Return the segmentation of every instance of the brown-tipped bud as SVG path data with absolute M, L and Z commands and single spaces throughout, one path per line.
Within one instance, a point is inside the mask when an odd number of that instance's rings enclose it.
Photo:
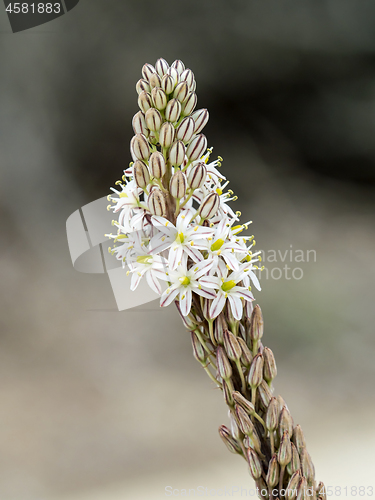
M 160 113 L 157 109 L 151 108 L 145 113 L 145 118 L 146 124 L 149 130 L 150 130 L 154 132 L 160 131 L 159 130 L 162 124 L 162 118 Z
M 195 128 L 194 132 L 195 134 L 199 134 L 201 130 L 203 130 L 209 119 L 209 113 L 207 109 L 200 109 L 196 111 L 191 115 L 195 122 Z
M 251 363 L 248 377 L 248 381 L 251 388 L 254 389 L 258 387 L 261 383 L 263 379 L 263 358 L 262 354 L 257 354 L 253 359 L 252 363 Z
M 276 398 L 272 397 L 270 402 L 268 406 L 265 422 L 267 430 L 271 431 L 272 433 L 277 428 L 279 416 L 279 411 L 278 404 Z
M 187 155 L 190 161 L 194 161 L 198 159 L 203 155 L 207 148 L 207 141 L 206 137 L 202 134 L 198 134 L 200 135 L 195 136 L 190 143 L 187 149 Z
M 233 361 L 239 360 L 241 356 L 242 351 L 240 346 L 236 338 L 232 333 L 227 330 L 223 332 L 224 347 L 229 359 Z
M 149 80 L 150 76 L 155 73 L 155 69 L 151 64 L 147 63 L 142 67 L 142 75 L 145 80 Z
M 292 456 L 291 460 L 287 466 L 287 471 L 289 475 L 293 475 L 296 471 L 300 469 L 301 464 L 300 463 L 300 458 L 297 450 L 294 444 L 295 443 L 291 443 Z
M 242 434 L 238 426 L 236 419 L 233 414 L 231 410 L 228 410 L 228 415 L 230 423 L 231 432 L 233 437 L 237 440 L 240 440 L 242 436 Z
M 292 437 L 293 433 L 293 420 L 291 415 L 288 409 L 284 406 L 281 412 L 280 411 L 279 421 L 278 432 L 280 437 L 282 436 L 285 430 L 287 430 L 290 438 Z
M 131 140 L 130 147 L 131 151 L 134 155 L 136 159 L 143 160 L 148 160 L 150 152 L 149 146 L 148 142 L 146 138 L 143 134 L 136 134 Z
M 194 87 L 195 80 L 193 72 L 189 69 L 185 69 L 181 74 L 180 77 L 180 81 L 186 81 L 186 82 L 188 85 L 190 91 L 193 90 L 193 85 Z
M 132 122 L 133 129 L 135 134 L 142 134 L 147 138 L 149 135 L 149 129 L 147 128 L 144 114 L 140 111 L 134 115 Z
M 301 474 L 299 470 L 298 470 L 292 474 L 287 486 L 286 491 L 286 499 L 289 500 L 295 500 L 297 496 L 298 486 L 300 482 L 301 478 Z
M 240 392 L 236 391 L 234 391 L 232 395 L 233 399 L 237 405 L 241 406 L 245 411 L 247 414 L 252 415 L 255 413 L 255 409 L 254 405 L 243 396 Z
M 137 83 L 136 86 L 136 90 L 139 95 L 142 91 L 144 91 L 148 93 L 152 90 L 151 89 L 148 81 L 144 79 L 140 79 Z
M 142 161 L 138 160 L 133 165 L 134 178 L 138 187 L 142 189 L 143 189 L 149 184 L 150 180 L 150 176 L 149 171 L 147 167 Z
M 282 397 L 283 396 L 278 395 L 277 398 L 277 400 L 279 404 L 279 409 L 281 413 L 281 409 L 282 410 L 284 406 L 288 409 L 289 409 L 285 401 Z
M 258 392 L 260 399 L 262 406 L 263 404 L 264 409 L 267 409 L 272 397 L 272 394 L 270 389 L 267 383 L 263 380 L 259 386 L 258 388 Z
M 189 91 L 188 86 L 186 82 L 180 82 L 175 88 L 173 95 L 174 98 L 178 99 L 181 103 L 185 101 L 188 95 Z
M 300 461 L 301 465 L 302 473 L 306 478 L 309 483 L 315 478 L 315 469 L 313 463 L 309 454 L 306 448 L 302 448 L 301 452 L 300 453 Z
M 156 152 L 152 153 L 150 157 L 149 164 L 150 171 L 152 176 L 159 179 L 166 173 L 166 166 L 164 157 L 161 153 L 156 151 Z
M 209 219 L 216 215 L 220 205 L 220 199 L 217 193 L 210 193 L 210 194 L 206 196 L 201 205 L 199 211 L 201 218 L 205 219 Z
M 151 92 L 151 96 L 154 103 L 155 107 L 156 108 L 161 111 L 161 110 L 165 109 L 165 108 L 167 104 L 167 98 L 165 93 L 163 89 L 159 87 L 154 87 Z
M 167 104 L 166 108 L 165 109 L 165 116 L 166 120 L 172 123 L 176 122 L 179 119 L 181 111 L 181 106 L 180 102 L 176 99 L 171 99 Z
M 148 198 L 148 206 L 151 213 L 152 214 L 158 216 L 166 216 L 167 211 L 166 206 L 165 200 L 163 194 L 160 189 L 156 188 L 154 189 L 153 189 Z
M 223 380 L 228 380 L 231 378 L 232 374 L 232 368 L 230 363 L 223 348 L 219 346 L 216 353 L 217 357 L 217 364 L 218 372 L 220 376 Z
M 166 94 L 167 95 L 171 94 L 173 91 L 174 87 L 174 83 L 173 79 L 170 75 L 166 74 L 162 77 L 161 82 L 161 87 Z
M 235 405 L 235 414 L 237 422 L 238 425 L 240 429 L 245 435 L 251 436 L 253 435 L 255 430 L 254 427 L 253 423 L 251 421 L 249 416 L 243 408 L 239 405 Z
M 184 160 L 185 156 L 186 149 L 182 141 L 176 141 L 171 147 L 171 148 L 169 152 L 169 159 L 170 163 L 174 166 L 178 166 L 182 164 Z
M 301 451 L 305 446 L 306 448 L 306 443 L 305 439 L 304 434 L 300 425 L 299 424 L 294 427 L 293 436 L 293 441 L 299 453 L 301 453 Z
M 272 350 L 267 347 L 265 347 L 263 351 L 264 363 L 264 379 L 268 382 L 270 383 L 276 377 L 277 373 L 277 369 L 275 360 Z
M 186 187 L 187 183 L 185 174 L 179 170 L 174 173 L 172 177 L 171 177 L 169 190 L 173 198 L 180 199 L 184 197 L 186 193 Z
M 175 130 L 172 124 L 168 122 L 165 122 L 161 127 L 159 133 L 159 142 L 162 147 L 167 148 L 171 146 L 174 140 L 175 132 Z
M 253 478 L 255 480 L 260 478 L 262 474 L 262 466 L 259 458 L 255 451 L 251 448 L 247 448 L 247 457 L 249 465 L 251 475 Z
M 262 338 L 263 334 L 263 319 L 261 309 L 258 304 L 253 308 L 253 312 L 250 321 L 251 326 L 250 327 L 250 335 L 251 339 L 256 340 L 258 340 Z
M 219 427 L 219 434 L 224 443 L 227 447 L 229 451 L 236 454 L 240 454 L 242 453 L 241 448 L 237 441 L 233 438 L 229 430 L 226 426 L 223 425 Z
M 188 175 L 188 182 L 189 186 L 193 189 L 197 189 L 201 188 L 206 180 L 207 176 L 207 170 L 204 163 L 198 163 L 198 164 L 191 168 L 191 169 Z M 190 118 L 186 118 L 185 120 L 191 120 Z
M 190 141 L 194 132 L 194 127 L 195 125 L 193 120 L 191 117 L 187 117 L 183 119 L 179 125 L 176 130 L 176 135 L 178 139 L 182 141 L 186 144 Z
M 291 447 L 291 443 L 288 432 L 286 431 L 285 431 L 281 439 L 280 446 L 278 452 L 278 460 L 281 466 L 285 466 L 291 461 L 292 455 Z
M 171 67 L 176 69 L 178 74 L 180 75 L 185 69 L 185 67 L 184 63 L 180 60 L 175 60 L 171 65 Z
M 161 80 L 158 74 L 157 73 L 153 73 L 150 77 L 149 80 L 150 86 L 151 88 L 160 87 L 161 85 Z
M 319 484 L 316 490 L 316 494 L 317 494 L 319 500 L 326 500 L 327 496 L 326 494 L 326 490 L 325 486 L 323 482 L 319 482 Z
M 253 359 L 252 353 L 251 352 L 247 346 L 246 342 L 241 338 L 239 336 L 238 341 L 240 345 L 242 353 L 241 356 L 241 360 L 243 364 L 246 368 L 249 368 Z
M 204 317 L 208 322 L 211 318 L 209 312 L 212 301 L 213 300 L 207 299 L 203 299 L 202 312 Z
M 306 495 L 307 491 L 307 481 L 305 477 L 303 475 L 302 477 L 297 488 L 297 493 L 296 500 L 304 500 L 310 498 Z
M 269 498 L 269 494 L 267 486 L 263 478 L 260 478 L 255 481 L 257 489 L 258 495 L 258 497 L 262 500 L 268 500 Z
M 146 113 L 148 109 L 152 108 L 153 106 L 152 98 L 150 93 L 143 91 L 139 93 L 138 100 L 138 104 L 143 113 Z
M 169 65 L 165 59 L 161 58 L 160 58 L 156 61 L 155 68 L 155 69 L 159 76 L 162 78 L 166 73 L 169 68 Z
M 269 463 L 266 481 L 269 488 L 272 488 L 278 483 L 279 479 L 279 465 L 278 463 L 276 453 L 271 459 Z
M 222 345 L 224 341 L 223 340 L 223 333 L 227 328 L 227 324 L 225 320 L 224 315 L 223 313 L 219 313 L 221 314 L 215 319 L 214 324 L 214 337 L 217 343 Z
M 187 116 L 191 114 L 194 110 L 197 104 L 197 96 L 195 92 L 190 92 L 187 97 L 182 107 L 182 112 L 183 116 Z
M 202 363 L 204 363 L 207 357 L 207 354 L 197 336 L 195 332 L 191 332 L 191 338 L 193 349 L 193 353 L 196 360 Z
M 167 72 L 166 74 L 170 75 L 173 81 L 173 88 L 176 86 L 179 81 L 179 75 L 176 69 L 177 68 L 171 67 L 167 70 Z
M 227 405 L 227 406 L 232 407 L 234 406 L 234 402 L 232 396 L 232 391 L 231 387 L 227 384 L 225 380 L 222 380 L 223 391 L 224 395 L 224 399 Z

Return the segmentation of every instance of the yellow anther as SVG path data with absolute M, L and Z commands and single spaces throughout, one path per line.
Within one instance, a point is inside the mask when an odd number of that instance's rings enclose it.
M 218 159 L 219 161 L 223 161 L 223 158 L 220 156 L 218 156 Z
M 164 236 L 160 239 L 163 241 L 165 241 L 165 236 Z
M 194 242 L 192 240 L 190 243 L 191 246 L 194 246 Z
M 108 247 L 108 253 L 111 253 L 111 247 Z
M 110 193 L 107 197 L 107 200 L 110 201 L 111 201 L 111 195 Z
M 238 200 L 238 196 L 234 196 L 232 199 L 232 201 L 237 201 Z
M 107 207 L 107 211 L 110 211 L 111 207 L 111 205 L 108 205 Z
M 214 227 L 214 223 L 210 223 L 210 226 L 211 228 Z
M 130 273 L 129 269 L 126 273 L 126 274 L 128 277 Z M 123 260 L 125 261 L 125 257 Z
M 168 294 L 170 293 L 170 289 L 169 287 L 166 291 L 167 295 Z
M 170 221 L 166 221 L 165 226 L 168 226 L 169 222 Z
M 194 231 L 197 231 L 199 227 L 200 226 L 195 226 L 194 229 Z
M 262 259 L 262 258 L 259 254 L 258 259 L 261 263 Z
M 228 192 L 228 194 L 233 195 L 234 194 L 233 190 L 229 189 Z
M 236 216 L 239 217 L 242 215 L 240 211 L 236 211 Z
M 123 174 L 122 179 L 125 183 L 126 180 L 126 176 L 124 175 Z

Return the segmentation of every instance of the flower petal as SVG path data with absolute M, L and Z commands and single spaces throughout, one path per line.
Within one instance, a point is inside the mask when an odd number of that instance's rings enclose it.
M 212 303 L 210 309 L 210 315 L 212 319 L 216 318 L 220 313 L 223 309 L 226 301 L 224 294 L 220 293 L 215 297 L 215 298 Z

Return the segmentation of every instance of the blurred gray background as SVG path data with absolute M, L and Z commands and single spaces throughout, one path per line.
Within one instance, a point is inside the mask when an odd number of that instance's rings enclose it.
M 279 369 L 275 392 L 284 396 L 295 419 L 303 427 L 319 478 L 334 486 L 373 486 L 375 346 L 374 336 L 375 254 L 375 3 L 371 1 L 219 0 L 165 1 L 83 0 L 68 14 L 46 25 L 13 35 L 4 11 L 0 8 L 1 210 L 0 267 L 1 271 L 0 420 L 0 497 L 8 500 L 165 498 L 164 487 L 187 488 L 236 484 L 253 487 L 244 462 L 229 454 L 219 439 L 216 427 L 228 422 L 222 398 L 192 357 L 189 336 L 172 307 L 160 311 L 157 302 L 119 314 L 107 276 L 78 274 L 71 266 L 64 223 L 74 210 L 106 194 L 130 161 L 131 118 L 137 110 L 135 86 L 143 64 L 164 56 L 170 63 L 178 57 L 196 73 L 198 106 L 209 108 L 208 143 L 224 160 L 222 169 L 239 198 L 234 207 L 251 221 L 259 250 L 315 249 L 316 263 L 265 262 L 267 268 L 301 267 L 303 279 L 262 279 L 262 292 L 255 294 L 265 316 L 265 344 L 274 349 Z

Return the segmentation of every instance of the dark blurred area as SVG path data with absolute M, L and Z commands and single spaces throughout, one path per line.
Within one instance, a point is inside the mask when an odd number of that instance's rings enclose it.
M 274 350 L 280 368 L 275 390 L 287 400 L 295 420 L 303 425 L 320 479 L 358 484 L 368 478 L 375 462 L 368 454 L 375 438 L 367 423 L 373 418 L 375 369 L 374 313 L 375 241 L 375 3 L 371 1 L 223 0 L 138 2 L 107 0 L 81 0 L 73 10 L 53 22 L 13 35 L 4 11 L 0 15 L 0 101 L 1 111 L 0 224 L 1 311 L 0 364 L 0 497 L 10 500 L 105 498 L 162 498 L 166 482 L 199 477 L 189 470 L 230 478 L 237 472 L 245 485 L 249 480 L 245 465 L 228 454 L 217 437 L 217 426 L 227 422 L 223 403 L 193 359 L 188 336 L 173 308 L 160 311 L 157 303 L 143 309 L 118 313 L 108 280 L 104 275 L 82 275 L 72 269 L 65 233 L 65 221 L 77 208 L 107 194 L 130 161 L 131 120 L 137 109 L 135 86 L 145 62 L 180 59 L 196 73 L 198 106 L 210 109 L 210 121 L 204 131 L 214 154 L 224 157 L 222 169 L 239 199 L 234 207 L 242 211 L 244 221 L 252 218 L 258 249 L 316 249 L 317 261 L 297 265 L 303 269 L 302 280 L 270 279 L 262 281 L 263 290 L 255 297 L 264 310 L 267 344 Z M 348 457 L 353 451 L 363 459 L 356 470 Z M 151 484 L 149 492 L 134 484 Z M 113 494 L 106 489 L 115 484 L 120 485 Z M 350 426 L 353 435 L 342 437 Z

